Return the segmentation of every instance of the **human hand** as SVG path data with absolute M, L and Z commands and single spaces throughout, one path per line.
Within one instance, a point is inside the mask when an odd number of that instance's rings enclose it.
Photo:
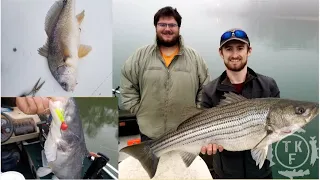
M 215 144 L 210 144 L 206 146 L 204 146 L 201 148 L 201 152 L 202 154 L 206 154 L 207 153 L 209 155 L 216 154 L 216 153 L 218 149 L 220 153 L 221 152 L 223 151 L 223 147 L 219 145 Z
M 16 104 L 19 109 L 24 113 L 29 115 L 38 114 L 48 114 L 50 113 L 49 108 L 49 100 L 55 101 L 60 100 L 60 101 L 64 101 L 66 99 L 63 97 L 17 97 L 16 100 Z
M 97 153 L 91 152 L 89 152 L 90 155 L 94 157 L 100 157 Z

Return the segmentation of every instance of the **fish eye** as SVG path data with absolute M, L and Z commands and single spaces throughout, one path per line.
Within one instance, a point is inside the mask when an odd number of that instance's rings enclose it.
M 306 111 L 305 108 L 301 107 L 296 107 L 295 113 L 298 114 L 302 114 Z

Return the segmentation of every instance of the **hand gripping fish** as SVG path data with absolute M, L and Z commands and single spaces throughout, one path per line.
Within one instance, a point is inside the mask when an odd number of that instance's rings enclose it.
M 80 26 L 84 18 L 84 10 L 79 14 L 75 16 L 75 0 L 59 0 L 52 5 L 46 16 L 45 23 L 45 31 L 48 37 L 46 44 L 42 47 L 38 49 L 38 53 L 42 56 L 46 57 L 48 61 L 48 65 L 51 72 L 53 76 L 63 89 L 68 92 L 74 91 L 77 84 L 77 68 L 79 59 L 84 57 L 92 50 L 91 46 L 85 45 L 80 44 Z

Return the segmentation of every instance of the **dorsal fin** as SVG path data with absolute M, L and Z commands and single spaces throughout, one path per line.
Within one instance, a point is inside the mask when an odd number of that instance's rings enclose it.
M 226 98 L 225 99 L 221 99 L 221 100 L 217 106 L 222 106 L 235 103 L 238 102 L 240 102 L 248 99 L 240 95 L 238 95 L 232 92 L 228 92 L 230 93 L 224 93 L 224 95 L 222 95 Z
M 85 11 L 83 10 L 82 12 L 77 15 L 76 16 L 77 20 L 79 25 L 81 25 L 81 24 L 83 20 L 85 15 Z
M 48 37 L 52 34 L 53 29 L 57 22 L 61 12 L 64 6 L 64 5 L 63 1 L 59 0 L 60 1 L 55 2 L 51 7 L 48 12 L 45 19 L 45 30 Z
M 203 109 L 197 108 L 193 106 L 189 107 L 184 108 L 184 109 L 181 115 L 180 121 L 181 123 L 177 128 L 183 124 L 183 122 L 199 114 L 205 110 Z

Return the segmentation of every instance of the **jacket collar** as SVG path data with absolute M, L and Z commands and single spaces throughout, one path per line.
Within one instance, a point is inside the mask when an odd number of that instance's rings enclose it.
M 221 75 L 220 75 L 218 84 L 217 88 L 220 90 L 224 91 L 231 90 L 230 88 L 234 89 L 233 88 L 233 86 L 230 80 L 227 76 L 227 74 L 225 70 Z M 249 82 L 257 77 L 257 75 L 251 68 L 247 67 L 247 73 L 246 78 L 244 84 L 248 83 Z

